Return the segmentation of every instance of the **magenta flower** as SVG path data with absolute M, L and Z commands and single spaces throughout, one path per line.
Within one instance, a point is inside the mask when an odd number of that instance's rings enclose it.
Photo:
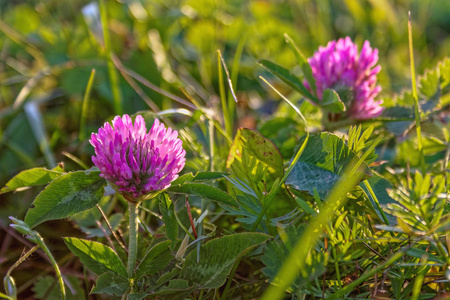
M 354 119 L 366 119 L 379 116 L 383 112 L 382 101 L 375 101 L 374 99 L 380 91 L 382 87 L 376 85 L 376 76 L 379 72 L 381 68 L 377 63 L 378 59 L 378 50 L 371 48 L 369 42 L 365 41 L 359 54 L 356 46 L 349 37 L 335 41 L 330 41 L 326 47 L 320 47 L 308 61 L 312 69 L 313 75 L 316 81 L 317 95 L 321 100 L 324 89 L 334 89 L 340 96 L 342 101 L 347 105 L 347 115 Z
M 182 170 L 185 164 L 185 151 L 182 147 L 182 142 L 178 137 L 178 132 L 166 127 L 156 119 L 148 134 L 143 117 L 138 115 L 135 120 L 134 125 L 129 115 L 125 115 L 121 118 L 117 115 L 112 122 L 112 126 L 107 122 L 98 132 L 91 135 L 90 143 L 94 146 L 96 156 L 92 156 L 92 161 L 99 169 L 102 177 L 109 181 L 113 187 L 129 201 L 134 202 L 148 198 L 153 194 L 169 187 L 172 181 L 178 177 L 178 173 Z

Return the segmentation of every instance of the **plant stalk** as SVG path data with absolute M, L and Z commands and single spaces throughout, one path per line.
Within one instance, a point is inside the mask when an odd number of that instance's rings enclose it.
M 138 229 L 137 215 L 139 203 L 133 203 L 129 202 L 129 234 L 128 257 L 127 268 L 128 276 L 130 279 L 134 277 L 136 263 L 137 253 Z
M 61 294 L 61 299 L 64 300 L 66 299 L 66 295 L 64 282 L 58 264 L 48 248 L 41 237 L 39 235 L 39 241 L 38 239 L 37 243 L 39 246 L 45 253 L 49 258 L 55 270 L 58 281 L 60 286 Z

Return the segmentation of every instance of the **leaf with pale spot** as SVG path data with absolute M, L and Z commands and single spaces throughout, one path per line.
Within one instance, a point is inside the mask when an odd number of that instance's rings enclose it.
M 106 181 L 99 176 L 100 172 L 96 171 L 87 172 L 83 171 L 78 171 L 65 174 L 52 181 L 36 198 L 33 203 L 33 207 L 28 210 L 24 221 L 32 228 L 45 221 L 50 220 L 66 218 L 85 210 L 92 208 L 99 202 L 103 195 L 104 191 L 103 187 L 106 185 Z

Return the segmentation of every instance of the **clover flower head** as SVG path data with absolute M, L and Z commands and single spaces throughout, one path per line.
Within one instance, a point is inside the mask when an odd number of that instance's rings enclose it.
M 365 41 L 359 54 L 358 49 L 349 37 L 335 41 L 330 41 L 326 47 L 320 47 L 308 61 L 310 65 L 316 82 L 317 95 L 321 100 L 324 89 L 335 89 L 348 108 L 348 115 L 354 119 L 366 119 L 379 116 L 383 112 L 382 101 L 375 101 L 374 99 L 381 90 L 381 87 L 376 85 L 377 75 L 381 68 L 377 63 L 378 59 L 378 50 L 371 48 L 369 42 Z
M 98 133 L 92 133 L 90 141 L 95 150 L 96 155 L 92 156 L 92 161 L 99 169 L 102 177 L 109 181 L 114 188 L 130 201 L 138 201 L 144 199 L 150 195 L 168 188 L 173 180 L 175 180 L 185 164 L 185 151 L 182 147 L 182 142 L 178 137 L 178 132 L 166 127 L 156 119 L 148 134 L 143 117 L 138 115 L 133 123 L 129 115 L 124 115 L 123 117 L 117 116 L 112 120 L 112 126 L 107 122 L 99 129 Z

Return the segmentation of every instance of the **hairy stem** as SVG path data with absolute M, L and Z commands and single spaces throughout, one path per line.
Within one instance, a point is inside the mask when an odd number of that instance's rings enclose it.
M 133 278 L 135 270 L 137 253 L 138 229 L 137 231 L 138 227 L 137 216 L 139 203 L 133 203 L 129 202 L 129 235 L 128 256 L 128 260 L 127 267 L 128 277 Z
M 61 299 L 64 300 L 66 299 L 66 295 L 64 281 L 57 262 L 48 248 L 41 237 L 39 237 L 40 239 L 36 242 L 49 258 L 53 267 L 54 267 L 57 278 L 60 286 L 61 294 Z

